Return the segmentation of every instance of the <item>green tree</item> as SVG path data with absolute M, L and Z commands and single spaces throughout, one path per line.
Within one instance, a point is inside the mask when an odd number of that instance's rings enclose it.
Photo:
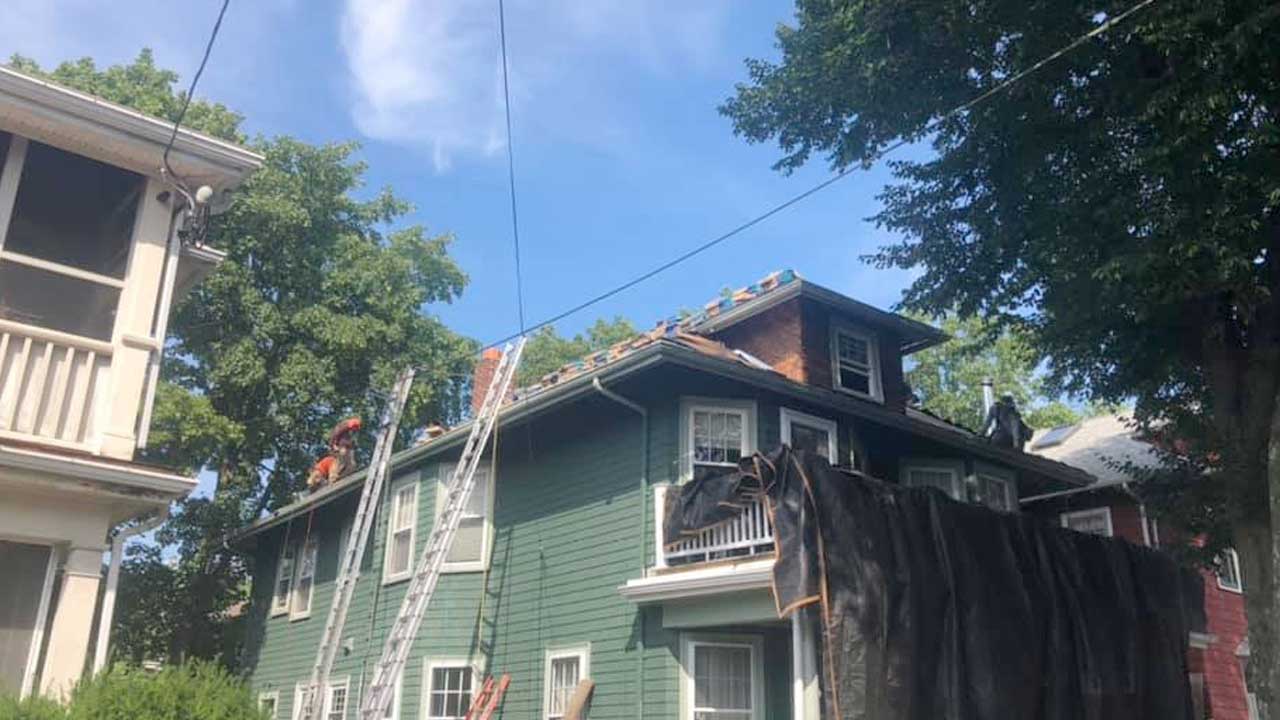
M 534 383 L 543 376 L 558 369 L 567 363 L 635 336 L 638 332 L 629 320 L 616 315 L 610 322 L 601 317 L 583 333 L 577 334 L 570 338 L 561 337 L 552 326 L 546 326 L 535 332 L 530 338 L 523 353 L 516 381 L 522 385 Z
M 458 297 L 467 279 L 449 256 L 450 235 L 431 236 L 419 225 L 392 229 L 410 207 L 387 189 L 360 200 L 365 168 L 353 143 L 312 145 L 287 137 L 253 140 L 252 147 L 266 157 L 264 166 L 245 183 L 230 210 L 215 219 L 208 241 L 227 253 L 227 260 L 174 309 L 148 457 L 193 472 L 205 467 L 218 475 L 213 496 L 184 500 L 156 537 L 176 558 L 170 565 L 156 548 L 136 547 L 125 565 L 117 651 L 134 659 L 201 657 L 235 661 L 236 636 L 228 617 L 246 597 L 247 574 L 243 559 L 222 543 L 226 533 L 271 508 L 287 503 L 303 485 L 309 465 L 323 453 L 326 433 L 338 419 L 353 414 L 375 419 L 397 370 L 410 363 L 420 368 L 402 425 L 404 438 L 425 421 L 459 419 L 474 344 L 450 331 L 425 309 Z M 32 61 L 15 56 L 13 67 L 172 120 L 183 97 L 174 90 L 177 74 L 157 68 L 145 49 L 132 64 L 99 70 L 90 59 L 66 63 L 46 74 Z M 220 105 L 196 99 L 183 125 L 231 140 L 241 140 L 240 116 Z M 373 445 L 369 429 L 360 445 L 366 455 Z M 157 595 L 169 603 L 168 611 L 156 611 Z
M 1280 681 L 1280 402 L 1280 125 L 1280 54 L 1273 39 L 1280 33 L 1280 12 L 1267 0 L 1166 0 L 1157 2 L 988 99 L 949 116 L 924 136 L 932 121 L 1003 83 L 1130 6 L 1133 2 L 930 2 L 798 0 L 794 25 L 777 28 L 780 61 L 748 60 L 749 79 L 722 108 L 749 141 L 776 140 L 784 153 L 776 166 L 789 171 L 821 152 L 836 169 L 872 161 L 881 149 L 901 139 L 931 143 L 930 157 L 891 163 L 897 181 L 885 190 L 877 223 L 902 237 L 873 257 L 879 265 L 920 270 L 904 297 L 905 306 L 933 315 L 953 308 L 1026 328 L 1041 357 L 1052 358 L 1047 379 L 1058 388 L 1113 401 L 1135 398 L 1137 417 L 1177 441 L 1166 475 L 1183 525 L 1204 531 L 1212 548 L 1233 542 L 1240 550 L 1250 625 L 1250 685 L 1275 718 Z
M 1037 354 L 1024 333 L 1011 329 L 1000 329 L 978 317 L 963 318 L 950 312 L 938 324 L 951 338 L 949 342 L 912 354 L 906 380 L 923 407 L 938 416 L 971 429 L 979 430 L 984 422 L 982 383 L 991 379 L 997 395 L 1012 395 L 1031 427 L 1044 428 L 1077 422 L 1081 415 L 1059 400 L 1046 396 L 1043 379 L 1036 372 Z M 927 322 L 927 318 L 918 315 L 919 320 Z

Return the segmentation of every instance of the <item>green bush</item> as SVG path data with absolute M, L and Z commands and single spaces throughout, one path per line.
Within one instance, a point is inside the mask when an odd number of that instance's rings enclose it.
M 117 665 L 93 678 L 81 682 L 72 693 L 65 707 L 44 698 L 28 698 L 22 701 L 0 698 L 0 720 L 264 720 L 265 714 L 258 709 L 256 701 L 248 686 L 221 667 L 210 663 L 192 662 L 179 666 L 170 666 L 158 671 L 148 671 L 125 665 Z

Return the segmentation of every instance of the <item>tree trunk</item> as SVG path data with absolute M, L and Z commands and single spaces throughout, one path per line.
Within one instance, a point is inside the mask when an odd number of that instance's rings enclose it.
M 1280 701 L 1276 694 L 1280 689 L 1280 581 L 1280 507 L 1280 403 L 1273 414 L 1267 452 L 1264 480 L 1266 491 L 1265 498 L 1257 508 L 1246 508 L 1246 520 L 1235 530 L 1244 583 L 1250 652 L 1246 673 L 1250 691 L 1256 695 L 1260 720 L 1280 720 Z

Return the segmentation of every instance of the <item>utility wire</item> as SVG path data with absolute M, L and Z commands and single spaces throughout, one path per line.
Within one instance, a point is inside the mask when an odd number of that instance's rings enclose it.
M 505 27 L 505 11 L 504 0 L 498 0 L 504 101 L 507 142 L 507 153 L 514 252 L 516 288 L 520 334 L 525 335 L 525 318 L 523 296 L 519 231 L 512 131 L 511 108 L 509 89 L 507 49 Z
M 632 279 L 592 297 L 526 329 L 522 323 L 520 332 L 484 346 L 489 347 L 503 344 L 530 332 L 552 324 L 625 291 L 714 247 L 852 174 L 871 165 L 910 142 L 916 137 L 929 134 L 953 117 L 975 107 L 1115 26 L 1157 0 L 1143 0 L 1125 11 L 1108 19 L 1089 32 L 1078 37 L 1070 43 L 970 100 L 948 111 L 927 124 L 917 132 L 892 143 L 857 165 L 846 169 L 770 208 L 764 212 L 722 234 L 671 259 Z
M 213 46 L 217 37 L 226 12 L 228 8 L 230 0 L 224 0 L 212 29 L 201 61 L 196 72 L 193 77 L 177 118 L 174 123 L 173 130 L 164 150 L 162 161 L 163 170 L 171 177 L 177 177 L 169 164 L 169 156 L 186 113 L 192 101 L 195 90 L 207 63 Z

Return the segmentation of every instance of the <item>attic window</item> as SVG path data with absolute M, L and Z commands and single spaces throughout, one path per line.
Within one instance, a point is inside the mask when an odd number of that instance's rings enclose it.
M 838 390 L 878 401 L 882 399 L 876 344 L 871 336 L 841 327 L 834 327 L 832 333 L 832 367 L 834 387 Z

